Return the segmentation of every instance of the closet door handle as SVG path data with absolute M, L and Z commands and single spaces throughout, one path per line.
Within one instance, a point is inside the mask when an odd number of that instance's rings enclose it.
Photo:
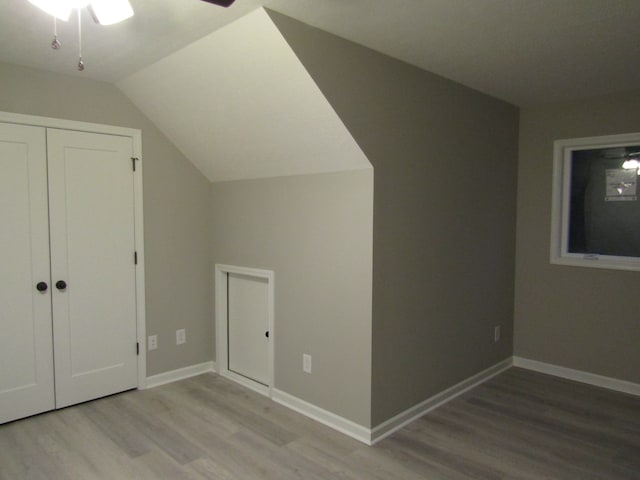
M 55 285 L 58 290 L 65 290 L 67 287 L 67 285 L 65 281 L 63 280 L 58 280 Z
M 36 285 L 36 289 L 40 292 L 46 292 L 48 288 L 48 286 L 46 282 L 40 282 Z

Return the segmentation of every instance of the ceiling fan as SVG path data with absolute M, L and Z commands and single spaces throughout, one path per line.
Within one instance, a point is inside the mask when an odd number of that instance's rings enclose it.
M 52 49 L 57 50 L 62 47 L 57 35 L 57 19 L 68 21 L 72 10 L 78 10 L 78 41 L 79 59 L 77 67 L 79 71 L 83 71 L 85 67 L 82 55 L 82 47 L 81 20 L 80 9 L 84 7 L 88 7 L 91 15 L 96 23 L 103 25 L 110 25 L 127 19 L 135 14 L 129 0 L 28 0 L 28 1 L 54 17 L 54 38 L 51 44 Z M 202 0 L 208 3 L 226 8 L 232 5 L 235 0 Z
M 225 8 L 230 6 L 230 5 L 234 3 L 235 0 L 201 0 L 218 6 L 226 7 Z

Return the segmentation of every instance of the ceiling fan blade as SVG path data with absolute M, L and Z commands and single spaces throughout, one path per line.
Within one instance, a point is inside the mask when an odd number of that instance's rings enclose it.
M 232 4 L 233 4 L 235 0 L 201 0 L 215 5 L 216 5 L 224 7 L 228 7 Z

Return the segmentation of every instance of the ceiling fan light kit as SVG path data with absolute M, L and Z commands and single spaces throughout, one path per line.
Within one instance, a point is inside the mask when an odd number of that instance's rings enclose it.
M 70 5 L 70 2 L 50 0 L 30 0 L 28 1 L 42 10 L 58 19 L 65 21 L 68 21 L 72 8 Z
M 116 1 L 112 0 L 92 0 L 89 5 L 89 9 L 97 23 L 104 25 L 109 25 L 117 23 L 132 17 L 134 14 L 132 7 L 128 0 L 120 0 Z
M 68 21 L 72 10 L 83 8 L 89 6 L 96 21 L 102 25 L 110 25 L 130 18 L 134 13 L 129 0 L 30 0 L 29 2 L 38 7 L 47 13 L 63 21 Z
M 32 4 L 54 17 L 54 37 L 50 47 L 55 50 L 60 49 L 62 45 L 58 38 L 57 31 L 57 20 L 68 21 L 73 10 L 77 10 L 78 25 L 79 60 L 77 65 L 78 71 L 83 71 L 85 67 L 82 55 L 82 46 L 81 9 L 87 6 L 91 15 L 95 22 L 101 25 L 111 25 L 125 20 L 133 16 L 134 12 L 129 0 L 27 0 Z M 208 3 L 226 8 L 232 5 L 235 0 L 201 0 Z
M 78 14 L 78 28 L 79 58 L 77 66 L 79 71 L 83 71 L 85 67 L 82 54 L 81 14 L 80 13 L 81 8 L 88 7 L 92 17 L 97 24 L 104 25 L 109 25 L 123 21 L 133 16 L 134 14 L 132 7 L 128 0 L 29 0 L 29 2 L 54 17 L 54 38 L 51 44 L 51 49 L 58 50 L 62 46 L 58 38 L 57 31 L 57 19 L 68 21 L 72 10 L 77 10 Z

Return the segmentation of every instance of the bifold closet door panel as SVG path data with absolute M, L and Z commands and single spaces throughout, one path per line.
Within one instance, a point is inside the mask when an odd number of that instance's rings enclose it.
M 56 395 L 56 408 L 62 407 L 137 387 L 136 322 L 134 200 L 134 173 L 132 167 L 133 142 L 130 137 L 51 129 L 47 129 L 47 146 L 49 166 L 49 201 L 51 232 L 51 263 Z
M 46 141 L 44 128 L 0 123 L 0 236 L 1 268 L 3 283 L 0 289 L 0 424 L 9 421 L 54 409 L 53 363 L 52 342 L 47 191 Z

